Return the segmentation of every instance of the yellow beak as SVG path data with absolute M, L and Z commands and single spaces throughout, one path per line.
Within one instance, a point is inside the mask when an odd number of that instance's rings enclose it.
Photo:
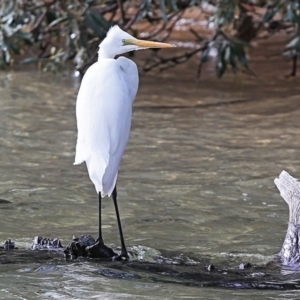
M 176 46 L 172 44 L 164 43 L 149 41 L 143 40 L 134 39 L 130 40 L 126 40 L 126 44 L 129 45 L 127 44 L 135 45 L 142 48 L 171 48 L 176 47 Z

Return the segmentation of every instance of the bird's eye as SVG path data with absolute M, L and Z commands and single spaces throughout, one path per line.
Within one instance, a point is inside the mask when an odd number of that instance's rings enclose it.
M 123 39 L 122 40 L 123 45 L 125 45 L 126 41 L 127 40 Z

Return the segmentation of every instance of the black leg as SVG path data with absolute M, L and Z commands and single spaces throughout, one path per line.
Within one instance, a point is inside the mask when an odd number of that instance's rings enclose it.
M 102 200 L 101 196 L 101 192 L 99 192 L 99 231 L 98 240 L 103 242 L 102 235 L 102 230 L 101 226 L 102 228 L 101 221 L 101 201 L 102 203 L 101 199 Z
M 95 258 L 110 259 L 118 258 L 117 254 L 110 248 L 105 245 L 102 238 L 101 210 L 101 204 L 102 200 L 101 193 L 99 193 L 99 230 L 99 235 L 96 241 L 89 235 L 83 235 L 78 238 L 74 238 L 72 242 L 68 245 L 64 252 L 67 257 L 77 257 L 79 256 Z
M 129 258 L 125 244 L 123 235 L 121 223 L 119 213 L 117 202 L 117 192 L 116 185 L 115 187 L 112 194 L 112 198 L 114 203 L 115 209 L 118 225 L 120 237 L 121 243 L 121 247 L 122 247 L 120 256 L 119 257 L 120 259 L 124 259 L 128 260 Z

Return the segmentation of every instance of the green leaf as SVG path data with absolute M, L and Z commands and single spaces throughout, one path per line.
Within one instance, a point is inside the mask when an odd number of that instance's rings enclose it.
M 146 17 L 146 16 L 148 13 L 150 9 L 150 6 L 151 0 L 143 0 L 140 6 L 141 12 L 141 16 L 142 18 Z
M 159 3 L 162 16 L 163 21 L 166 22 L 167 22 L 167 17 L 165 4 L 165 0 L 160 0 Z
M 103 16 L 98 12 L 94 10 L 90 10 L 90 15 L 91 13 L 92 19 L 93 17 L 95 21 L 103 28 L 105 32 L 107 32 L 111 26 L 111 24 L 103 18 Z
M 241 46 L 236 53 L 239 61 L 242 65 L 243 66 L 247 69 L 248 69 L 248 64 L 245 53 L 244 49 Z
M 56 16 L 55 10 L 48 10 L 46 13 L 47 24 L 49 24 L 56 20 L 57 18 L 57 14 Z
M 229 45 L 227 46 L 226 47 L 224 51 L 224 59 L 227 63 L 228 62 L 230 61 L 231 49 Z
M 91 10 L 87 10 L 84 15 L 85 17 L 86 25 L 90 28 L 91 28 L 95 35 L 101 38 L 104 38 L 107 30 L 103 29 L 100 22 L 92 15 Z
M 173 12 L 176 11 L 178 11 L 178 8 L 176 3 L 175 0 L 166 0 L 168 4 L 168 8 L 169 6 Z
M 201 63 L 203 63 L 207 62 L 209 55 L 209 53 L 211 49 L 211 47 L 207 46 L 202 53 L 201 58 Z
M 227 62 L 225 60 L 225 49 L 222 49 L 221 52 L 219 52 L 217 60 L 216 67 L 217 77 L 220 79 L 226 70 L 227 66 Z
M 29 57 L 31 58 L 27 58 L 20 61 L 21 65 L 22 64 L 36 63 L 41 59 L 34 57 Z
M 273 9 L 271 9 L 267 11 L 263 18 L 262 23 L 267 23 L 271 21 L 277 12 L 277 10 Z
M 18 39 L 22 39 L 26 44 L 31 45 L 32 45 L 32 34 L 29 32 L 17 31 L 19 32 L 16 32 L 13 36 L 16 40 L 16 38 Z
M 15 13 L 13 12 L 15 4 L 14 2 L 16 1 L 3 1 L 3 0 L 0 2 L 4 2 L 6 3 L 1 3 L 1 7 L 0 14 L 2 16 L 10 15 L 8 14 Z
M 297 36 L 291 40 L 291 41 L 284 47 L 288 49 L 292 48 L 295 48 L 296 46 L 300 47 L 299 46 L 300 37 L 298 36 Z
M 5 50 L 7 51 L 3 51 L 4 59 L 5 63 L 9 65 L 11 61 L 11 56 L 9 50 Z
M 55 27 L 54 26 L 64 22 L 70 19 L 70 17 L 66 16 L 62 16 L 64 17 L 60 17 L 51 22 L 48 26 L 49 26 L 49 28 Z
M 7 47 L 12 50 L 15 54 L 20 54 L 20 48 L 11 40 L 13 39 L 9 39 L 6 43 Z
M 231 50 L 230 55 L 229 62 L 231 66 L 234 73 L 236 73 L 237 69 L 237 65 L 235 53 L 232 51 Z

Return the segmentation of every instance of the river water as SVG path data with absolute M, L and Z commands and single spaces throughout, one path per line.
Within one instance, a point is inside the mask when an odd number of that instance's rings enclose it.
M 164 73 L 141 74 L 140 87 L 134 106 L 131 137 L 124 156 L 118 178 L 118 195 L 125 240 L 132 258 L 128 263 L 80 259 L 66 263 L 62 254 L 30 251 L 33 236 L 59 237 L 66 246 L 73 236 L 87 233 L 97 236 L 97 195 L 88 177 L 85 165 L 73 166 L 76 136 L 75 103 L 78 83 L 67 75 L 42 74 L 37 72 L 12 71 L 0 73 L 0 139 L 1 143 L 0 204 L 0 242 L 10 238 L 14 240 L 19 249 L 14 251 L 0 251 L 0 299 L 288 299 L 297 299 L 299 293 L 296 289 L 300 276 L 268 264 L 280 249 L 287 229 L 288 209 L 272 181 L 283 169 L 299 179 L 299 151 L 300 87 L 298 79 L 283 77 L 290 72 L 288 64 L 279 56 L 266 61 L 265 57 L 257 55 L 253 63 L 258 76 L 227 74 L 223 79 L 217 80 L 212 70 L 213 66 L 208 64 L 200 80 L 196 79 L 195 60 Z M 112 201 L 106 197 L 103 206 L 103 233 L 105 242 L 118 251 L 120 244 Z M 245 272 L 234 269 L 238 265 L 249 261 L 254 267 Z M 210 272 L 204 268 L 211 263 L 218 269 Z

